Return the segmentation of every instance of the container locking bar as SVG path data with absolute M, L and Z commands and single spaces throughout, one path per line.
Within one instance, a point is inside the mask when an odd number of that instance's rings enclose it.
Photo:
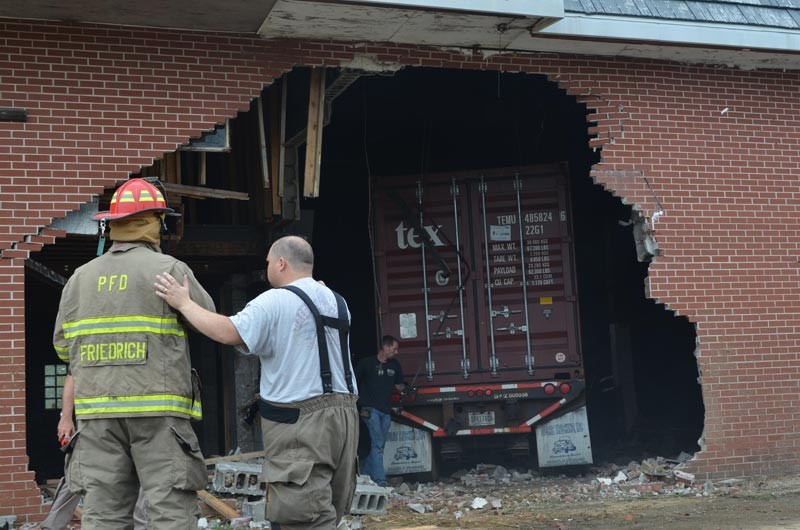
M 523 302 L 525 322 L 525 327 L 520 329 L 526 331 L 526 340 L 527 354 L 525 360 L 528 374 L 532 376 L 534 369 L 534 358 L 531 346 L 530 319 L 529 321 L 527 282 L 526 270 L 528 265 L 525 258 L 525 246 L 526 242 L 524 238 L 523 220 L 521 204 L 521 193 L 522 183 L 517 172 L 515 176 L 514 188 L 515 186 L 518 215 L 518 223 L 520 242 L 520 257 L 522 265 L 522 276 Z M 512 325 L 511 333 L 515 332 Z
M 490 364 L 491 366 L 491 376 L 498 377 L 498 359 L 496 354 L 494 326 L 493 320 L 494 316 L 492 313 L 492 291 L 491 268 L 489 249 L 489 231 L 486 204 L 486 197 L 487 187 L 484 176 L 481 176 L 479 190 L 481 197 L 484 234 L 484 252 L 486 272 L 487 299 L 490 312 L 490 319 L 489 326 L 491 350 Z
M 464 316 L 464 305 L 463 294 L 464 290 L 462 274 L 462 266 L 460 240 L 459 225 L 458 219 L 459 215 L 458 204 L 457 199 L 460 193 L 454 177 L 451 182 L 451 194 L 453 198 L 454 225 L 458 276 L 458 285 L 457 285 L 459 301 L 461 328 L 458 332 L 462 340 L 462 375 L 464 379 L 469 379 L 469 360 L 466 345 L 466 337 L 464 331 L 465 327 Z
M 429 317 L 425 319 L 426 337 L 426 376 L 428 381 L 433 381 L 434 364 L 432 358 L 432 350 L 430 324 L 429 298 L 426 261 L 426 251 L 427 245 L 424 244 L 420 246 L 421 250 L 423 286 L 424 306 L 426 316 Z M 416 192 L 419 214 L 419 225 L 424 231 L 424 221 L 422 204 L 423 198 L 423 192 L 422 181 L 418 179 Z

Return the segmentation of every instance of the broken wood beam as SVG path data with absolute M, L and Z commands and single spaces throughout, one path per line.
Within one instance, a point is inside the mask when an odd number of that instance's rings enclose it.
M 195 257 L 224 258 L 248 256 L 263 257 L 263 247 L 256 241 L 242 241 L 209 239 L 200 241 L 188 240 L 184 237 L 170 249 L 170 253 L 175 256 L 184 259 Z M 221 271 L 228 269 L 228 264 L 220 263 L 210 263 L 203 269 L 207 272 L 216 270 Z M 241 271 L 241 263 L 238 267 Z
M 203 501 L 198 497 L 198 504 L 201 513 L 201 517 L 218 517 L 219 513 Z M 231 497 L 218 497 L 217 499 L 227 505 L 232 509 L 236 510 L 236 499 Z
M 250 199 L 249 194 L 242 192 L 238 192 L 227 190 L 208 188 L 200 186 L 194 186 L 172 183 L 163 183 L 165 189 L 170 193 L 175 195 L 184 196 L 202 199 L 210 198 L 221 199 L 246 200 Z
M 264 457 L 264 450 L 258 451 L 245 453 L 241 453 L 233 455 L 221 457 L 217 457 L 206 459 L 205 460 L 206 465 L 216 464 L 222 462 L 228 462 L 244 460 L 262 457 Z
M 29 257 L 25 262 L 25 267 L 37 273 L 45 279 L 59 286 L 65 286 L 67 279 L 57 272 L 43 264 Z
M 209 492 L 205 490 L 200 490 L 196 492 L 200 499 L 219 514 L 229 519 L 237 518 L 241 516 L 237 511 L 229 506 L 219 499 L 218 499 Z

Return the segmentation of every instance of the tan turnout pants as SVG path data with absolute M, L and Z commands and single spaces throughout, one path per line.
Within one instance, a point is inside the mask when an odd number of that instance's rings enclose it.
M 280 530 L 334 530 L 342 516 L 349 512 L 356 484 L 357 463 L 356 458 L 359 419 L 356 407 L 356 395 L 334 393 L 291 404 L 272 404 L 281 407 L 299 408 L 299 417 L 295 423 L 282 423 L 262 418 L 262 431 L 265 449 L 264 476 L 267 484 L 266 517 L 272 523 L 278 523 Z
M 38 526 L 42 530 L 66 530 L 73 518 L 74 513 L 80 501 L 80 496 L 70 491 L 66 484 L 66 480 L 62 477 L 58 484 L 50 510 L 46 519 Z M 141 490 L 133 513 L 133 526 L 134 530 L 147 530 L 146 517 L 146 500 Z
M 134 506 L 138 497 L 140 485 L 148 502 L 147 512 L 148 528 L 160 530 L 196 530 L 198 513 L 196 491 L 207 485 L 207 472 L 197 438 L 188 420 L 174 417 L 98 419 L 78 420 L 78 430 L 69 445 L 66 468 L 66 475 L 69 489 L 84 496 L 84 510 L 82 524 L 83 530 L 132 530 Z

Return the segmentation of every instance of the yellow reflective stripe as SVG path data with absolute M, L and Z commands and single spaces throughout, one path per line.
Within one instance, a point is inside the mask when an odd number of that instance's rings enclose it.
M 120 203 L 129 202 L 135 202 L 135 199 L 133 194 L 132 191 L 123 191 L 123 193 L 119 200 Z
M 92 414 L 140 413 L 155 412 L 175 412 L 198 418 L 202 418 L 202 405 L 198 402 L 194 402 L 188 398 L 176 395 L 166 394 L 159 394 L 155 395 L 83 398 L 75 399 L 75 412 L 77 416 Z
M 54 344 L 53 346 L 60 360 L 66 363 L 70 362 L 69 361 L 69 348 L 65 346 L 66 347 L 61 347 Z
M 192 417 L 198 418 L 202 418 L 202 410 L 168 406 L 157 406 L 150 406 L 103 408 L 84 408 L 75 410 L 76 416 L 95 414 L 143 413 L 154 412 L 172 412 L 185 414 Z
M 165 394 L 156 394 L 152 395 L 117 396 L 110 397 L 106 396 L 102 397 L 84 398 L 76 398 L 74 401 L 76 405 L 81 404 L 101 403 L 146 401 L 165 400 L 179 401 L 184 403 L 191 404 L 193 401 L 189 398 L 177 395 Z
M 154 202 L 154 199 L 149 192 L 149 191 L 145 190 L 141 190 L 140 192 L 139 199 L 140 202 Z
M 165 335 L 185 336 L 185 332 L 181 329 L 161 329 L 145 326 L 126 326 L 124 327 L 102 328 L 92 328 L 69 333 L 65 333 L 65 337 L 70 339 L 82 336 L 87 336 L 99 334 L 141 332 Z
M 157 317 L 141 315 L 128 315 L 126 316 L 90 318 L 67 322 L 63 323 L 62 327 L 65 329 L 70 329 L 82 325 L 112 322 L 143 322 L 160 323 L 177 324 L 179 320 L 175 317 Z
M 185 336 L 185 330 L 179 323 L 176 317 L 157 317 L 141 315 L 129 315 L 125 316 L 89 318 L 63 323 L 62 327 L 66 340 L 81 336 L 115 333 L 119 332 L 124 333 L 140 332 L 167 335 Z

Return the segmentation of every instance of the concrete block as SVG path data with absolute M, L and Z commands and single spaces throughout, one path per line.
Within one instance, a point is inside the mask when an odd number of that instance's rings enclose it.
M 387 510 L 388 496 L 388 490 L 379 486 L 366 484 L 357 484 L 356 489 L 351 507 L 351 514 L 359 515 L 366 514 L 385 514 Z
M 265 499 L 260 501 L 246 501 L 242 504 L 241 511 L 243 516 L 251 518 L 255 522 L 266 521 L 265 511 L 266 503 Z
M 7 524 L 7 529 L 12 530 L 15 526 L 17 515 L 0 515 L 0 528 Z
M 257 464 L 251 464 L 232 462 L 219 463 L 215 466 L 214 477 L 212 484 L 212 488 L 215 492 L 224 493 L 229 493 L 243 495 L 256 495 L 265 496 L 266 492 L 266 483 L 261 478 L 262 466 Z

